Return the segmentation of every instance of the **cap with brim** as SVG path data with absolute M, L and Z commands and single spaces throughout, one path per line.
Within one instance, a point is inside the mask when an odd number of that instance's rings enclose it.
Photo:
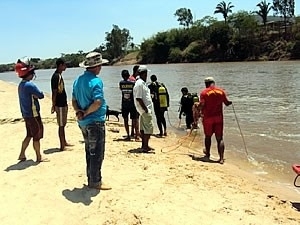
M 21 61 L 17 63 L 15 67 L 15 70 L 17 74 L 20 78 L 24 78 L 34 73 L 35 67 L 31 65 L 28 65 Z
M 209 82 L 215 82 L 214 78 L 212 77 L 208 77 L 204 79 L 205 84 L 206 83 Z
M 91 52 L 86 55 L 86 60 L 80 63 L 79 66 L 85 68 L 93 67 L 104 64 L 110 62 L 106 59 L 103 59 L 101 53 L 95 52 Z
M 148 69 L 146 65 L 140 65 L 138 69 L 139 74 L 140 73 L 145 71 L 149 72 L 152 71 Z

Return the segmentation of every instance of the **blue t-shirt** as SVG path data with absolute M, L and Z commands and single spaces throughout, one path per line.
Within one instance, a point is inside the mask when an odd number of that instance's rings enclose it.
M 40 106 L 38 100 L 44 98 L 44 93 L 39 90 L 35 84 L 27 80 L 22 80 L 19 85 L 18 88 L 19 102 L 21 111 L 23 118 L 34 117 L 40 116 Z
M 85 126 L 90 124 L 94 122 L 104 122 L 106 118 L 106 103 L 104 97 L 103 87 L 103 83 L 101 79 L 94 74 L 88 71 L 86 71 L 81 75 L 74 81 L 73 86 L 72 96 L 77 102 L 78 107 L 83 110 L 87 110 L 90 105 L 96 100 L 101 100 L 101 105 L 98 110 L 88 115 L 81 120 L 77 121 L 80 126 Z

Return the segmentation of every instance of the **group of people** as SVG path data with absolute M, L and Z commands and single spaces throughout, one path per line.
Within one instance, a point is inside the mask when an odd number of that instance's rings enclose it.
M 122 115 L 124 121 L 124 125 L 127 135 L 125 139 L 130 140 L 133 136 L 137 142 L 141 136 L 143 143 L 143 138 L 144 134 L 139 131 L 139 116 L 141 115 L 141 122 L 144 123 L 146 119 L 142 115 L 145 111 L 152 115 L 155 114 L 158 128 L 160 132 L 155 136 L 160 137 L 167 136 L 167 129 L 166 120 L 164 114 L 169 106 L 169 94 L 166 87 L 163 83 L 157 81 L 157 77 L 154 74 L 150 76 L 151 83 L 147 85 L 147 77 L 149 71 L 145 65 L 135 65 L 133 68 L 133 73 L 134 74 L 130 75 L 128 70 L 122 70 L 121 75 L 123 79 L 119 83 L 119 87 L 121 91 L 122 95 L 121 101 Z M 147 150 L 151 149 L 147 143 L 148 137 L 147 137 L 144 144 L 142 144 L 142 149 Z M 129 132 L 129 114 L 132 121 L 132 126 L 131 135 Z M 148 127 L 143 127 L 147 132 L 153 133 L 153 126 L 150 130 Z M 146 123 L 145 125 L 149 126 L 149 122 Z
M 105 152 L 105 124 L 107 107 L 104 95 L 102 79 L 98 76 L 103 65 L 109 61 L 102 58 L 101 53 L 91 52 L 86 55 L 85 59 L 79 66 L 85 68 L 84 72 L 75 79 L 72 90 L 72 106 L 85 142 L 86 162 L 86 171 L 88 183 L 88 187 L 103 190 L 112 189 L 107 184 L 103 183 L 101 169 Z M 128 70 L 124 70 L 120 73 L 123 79 L 119 84 L 122 95 L 122 113 L 126 134 L 126 139 L 130 140 L 130 136 L 134 136 L 136 140 L 142 139 L 141 151 L 146 152 L 154 150 L 149 144 L 150 137 L 153 133 L 153 115 L 155 115 L 159 132 L 158 137 L 167 136 L 167 129 L 164 114 L 168 110 L 170 99 L 169 94 L 165 85 L 157 80 L 156 74 L 150 77 L 151 83 L 147 85 L 148 68 L 144 65 L 135 65 L 133 69 L 133 75 L 129 74 Z M 205 155 L 210 158 L 211 136 L 215 133 L 220 158 L 219 162 L 224 164 L 223 119 L 223 111 L 222 104 L 229 105 L 233 103 L 227 99 L 225 92 L 216 86 L 213 77 L 205 78 L 206 88 L 200 93 L 200 101 L 194 100 L 194 96 L 190 102 L 190 95 L 187 88 L 182 88 L 181 108 L 179 118 L 184 113 L 186 117 L 187 128 L 194 127 L 201 117 L 205 136 Z M 26 134 L 21 146 L 21 151 L 18 159 L 22 162 L 26 160 L 25 152 L 32 138 L 37 162 L 49 161 L 40 154 L 40 141 L 43 137 L 43 124 L 41 118 L 39 100 L 45 96 L 31 80 L 35 78 L 35 68 L 31 65 L 29 60 L 18 60 L 15 67 L 16 74 L 22 79 L 18 87 L 20 109 L 25 122 Z M 62 73 L 66 68 L 66 62 L 61 58 L 56 61 L 56 69 L 51 79 L 52 101 L 51 113 L 56 112 L 61 152 L 70 145 L 66 140 L 65 131 L 68 109 L 67 98 Z M 129 129 L 129 114 L 132 121 L 131 135 Z M 187 109 L 186 104 L 191 104 L 192 108 Z

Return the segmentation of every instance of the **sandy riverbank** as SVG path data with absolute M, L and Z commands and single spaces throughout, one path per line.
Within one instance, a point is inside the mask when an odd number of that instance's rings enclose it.
M 25 134 L 25 130 L 19 109 L 16 86 L 11 85 L 0 81 L 0 99 L 1 103 L 0 128 L 2 154 L 0 160 L 1 172 L 0 201 L 1 207 L 0 216 L 1 224 L 67 224 L 89 225 L 98 224 L 173 224 L 220 224 L 225 225 L 244 224 L 300 224 L 300 213 L 293 206 L 300 208 L 300 194 L 283 188 L 242 170 L 237 166 L 227 162 L 223 165 L 193 160 L 188 154 L 194 154 L 201 158 L 201 154 L 196 150 L 203 148 L 196 142 L 191 143 L 193 136 L 179 139 L 172 133 L 166 138 L 151 138 L 150 143 L 156 150 L 156 154 L 147 154 L 135 153 L 140 144 L 136 142 L 126 142 L 121 140 L 124 130 L 122 123 L 118 123 L 114 118 L 107 122 L 106 151 L 106 156 L 103 167 L 104 182 L 112 186 L 113 190 L 99 192 L 86 188 L 84 148 L 82 137 L 71 110 L 69 114 L 69 120 L 66 131 L 68 141 L 75 145 L 70 151 L 58 152 L 58 146 L 57 127 L 55 117 L 50 111 L 51 102 L 49 98 L 41 100 L 42 115 L 45 128 L 45 134 L 40 146 L 45 156 L 52 161 L 38 164 L 34 162 L 34 152 L 31 146 L 27 150 L 27 161 L 18 163 L 17 159 L 21 142 Z M 170 152 L 162 154 L 161 149 Z M 111 132 L 117 129 L 121 132 Z M 177 145 L 182 142 L 182 146 Z

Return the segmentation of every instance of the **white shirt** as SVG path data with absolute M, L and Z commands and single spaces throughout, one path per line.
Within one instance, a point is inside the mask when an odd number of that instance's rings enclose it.
M 150 90 L 146 84 L 142 79 L 138 79 L 135 84 L 134 88 L 133 89 L 134 103 L 136 108 L 140 115 L 142 115 L 145 111 L 136 99 L 137 98 L 138 98 L 142 99 L 143 103 L 144 103 L 148 110 L 148 113 L 152 113 L 153 111 L 152 98 L 151 100 Z

